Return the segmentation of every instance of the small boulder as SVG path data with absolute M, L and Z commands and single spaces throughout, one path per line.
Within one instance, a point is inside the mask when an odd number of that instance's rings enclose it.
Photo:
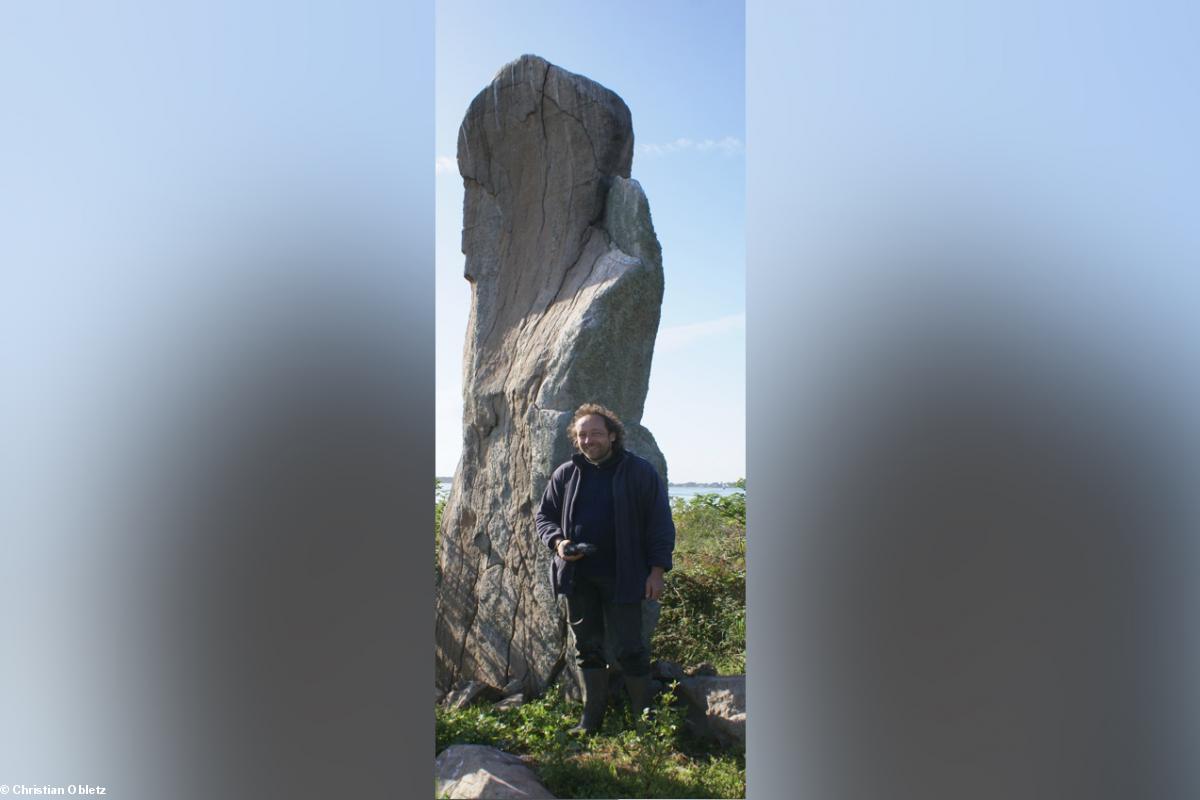
M 469 744 L 461 744 L 448 747 L 437 756 L 435 763 L 435 796 L 455 799 L 492 798 L 496 800 L 514 800 L 518 798 L 554 798 L 528 766 L 518 757 L 489 746 Z
M 730 676 L 704 676 L 687 678 L 680 682 L 679 690 L 689 703 L 688 723 L 698 736 L 715 738 L 722 745 L 744 750 L 746 717 L 745 706 L 745 675 Z

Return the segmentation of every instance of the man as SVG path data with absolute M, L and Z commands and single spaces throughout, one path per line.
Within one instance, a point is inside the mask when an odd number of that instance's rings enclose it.
M 607 700 L 607 665 L 604 636 L 609 628 L 615 634 L 616 652 L 636 715 L 650 702 L 650 661 L 642 630 L 642 600 L 659 600 L 664 589 L 664 573 L 671 569 L 675 536 L 666 487 L 654 467 L 644 459 L 624 449 L 624 428 L 618 417 L 604 406 L 590 403 L 579 406 L 567 431 L 577 453 L 552 473 L 536 515 L 536 527 L 541 541 L 555 553 L 552 569 L 553 591 L 566 597 L 569 621 L 574 631 L 577 664 L 581 668 L 584 685 L 584 713 L 574 732 L 595 733 L 602 723 Z M 587 556 L 571 552 L 578 543 L 595 547 Z

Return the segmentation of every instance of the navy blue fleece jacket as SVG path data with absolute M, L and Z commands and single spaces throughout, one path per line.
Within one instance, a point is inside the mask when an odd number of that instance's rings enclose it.
M 644 598 L 646 580 L 653 565 L 667 571 L 671 569 L 675 535 L 666 486 L 652 464 L 631 452 L 622 450 L 613 454 L 620 457 L 613 478 L 613 494 L 616 552 L 616 602 L 627 603 L 638 602 Z M 583 455 L 577 454 L 556 469 L 547 484 L 536 517 L 536 529 L 542 543 L 554 551 L 558 540 L 575 538 L 565 532 L 573 530 L 573 505 L 578 493 Z M 553 557 L 551 575 L 553 589 L 558 594 L 570 594 L 573 589 L 575 565 L 558 557 L 557 552 Z

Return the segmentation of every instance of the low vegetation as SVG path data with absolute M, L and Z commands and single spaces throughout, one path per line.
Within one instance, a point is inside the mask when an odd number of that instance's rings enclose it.
M 676 498 L 671 505 L 677 533 L 674 569 L 669 573 L 659 621 L 652 640 L 652 651 L 657 658 L 673 661 L 687 668 L 710 662 L 722 675 L 745 672 L 745 554 L 746 550 L 745 493 L 729 495 L 701 494 L 688 499 Z M 737 483 L 743 490 L 746 483 L 742 480 Z
M 722 752 L 690 736 L 684 729 L 680 710 L 669 705 L 669 695 L 662 695 L 652 717 L 641 721 L 640 732 L 627 707 L 611 708 L 601 731 L 585 740 L 566 732 L 579 718 L 580 704 L 566 701 L 553 690 L 538 699 L 515 708 L 498 711 L 488 707 L 471 707 L 455 710 L 437 707 L 437 751 L 458 743 L 484 744 L 531 757 L 533 769 L 552 794 L 565 798 L 659 797 L 680 798 L 740 798 L 745 796 L 745 764 L 743 755 Z

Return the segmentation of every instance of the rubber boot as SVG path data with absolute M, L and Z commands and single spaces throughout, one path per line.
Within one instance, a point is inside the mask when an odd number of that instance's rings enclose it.
M 635 676 L 625 674 L 625 682 L 631 702 L 631 707 L 635 720 L 641 720 L 642 710 L 650 707 L 652 696 L 651 679 L 649 675 Z
M 583 679 L 584 699 L 584 708 L 580 723 L 570 730 L 573 733 L 591 734 L 598 731 L 602 724 L 607 704 L 607 691 L 608 675 L 607 668 L 581 669 Z

